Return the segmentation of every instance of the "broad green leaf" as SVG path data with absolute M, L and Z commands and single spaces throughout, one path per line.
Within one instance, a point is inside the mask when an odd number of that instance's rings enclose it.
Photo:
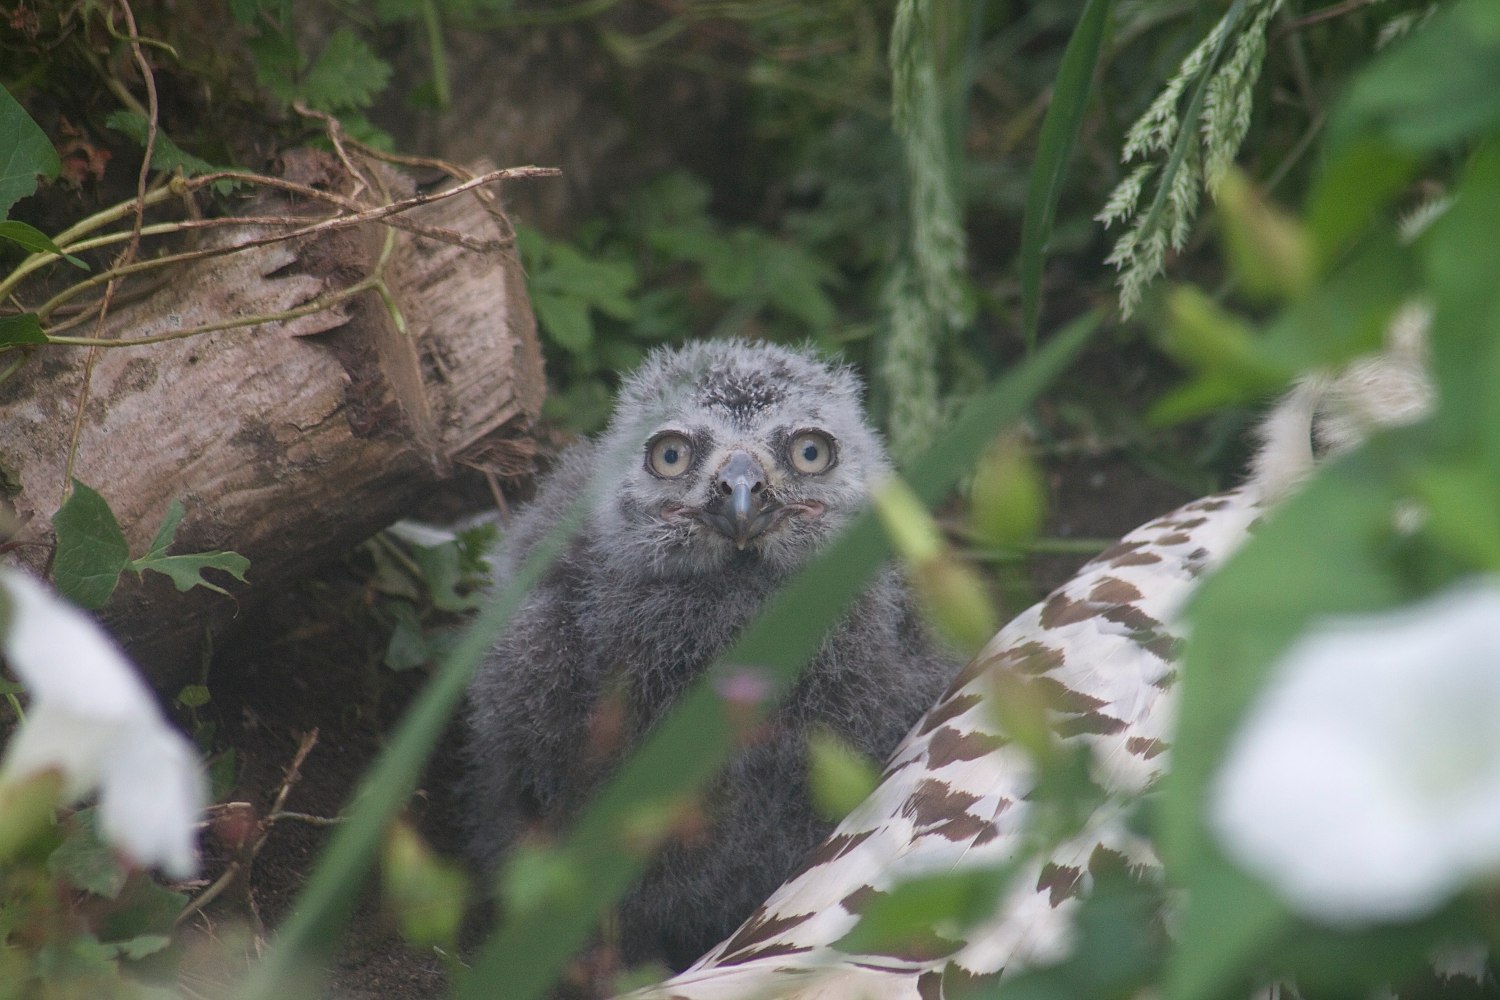
M 77 257 L 65 253 L 45 234 L 26 223 L 15 220 L 0 221 L 0 238 L 12 241 L 32 253 L 50 253 L 62 257 L 78 268 L 88 271 L 88 265 Z
M 593 343 L 594 333 L 587 302 L 569 295 L 559 295 L 533 291 L 532 304 L 538 319 L 547 335 L 561 347 L 573 354 L 581 354 L 587 351 Z
M 1267 947 L 1292 921 L 1284 906 L 1266 890 L 1223 859 L 1217 852 L 1209 852 L 1202 857 L 1185 879 L 1188 895 L 1177 944 L 1170 954 L 1165 987 L 1167 1000 L 1183 1000 L 1223 996 L 1241 982 L 1247 987 L 1252 968 L 1264 958 Z
M 107 601 L 129 560 L 128 546 L 114 514 L 100 494 L 74 478 L 72 494 L 52 518 L 57 540 L 57 547 L 53 567 L 53 580 L 59 592 L 80 606 L 91 609 L 100 607 Z
M 1036 343 L 1039 316 L 1042 272 L 1063 180 L 1089 99 L 1112 0 L 1088 0 L 1064 53 L 1045 118 L 1040 129 L 1037 151 L 1030 176 L 1019 253 L 1024 339 L 1029 348 Z
M 0 346 L 28 344 L 44 344 L 50 342 L 42 328 L 37 314 L 29 312 L 15 315 L 0 316 Z
M 49 138 L 7 90 L 0 86 L 0 219 L 5 219 L 15 202 L 34 193 L 39 175 L 55 179 L 60 169 L 59 158 Z
M 1468 0 L 1440 8 L 1424 26 L 1392 46 L 1356 77 L 1330 124 L 1329 145 L 1336 150 L 1357 136 L 1374 133 L 1411 151 L 1426 153 L 1442 151 L 1457 143 L 1500 126 L 1500 7 L 1491 0 Z
M 990 914 L 997 896 L 1013 873 L 1010 866 L 922 876 L 903 882 L 887 892 L 875 892 L 863 906 L 858 923 L 836 946 L 850 955 L 876 953 L 913 945 L 945 951 L 961 948 L 962 941 L 947 941 L 934 932 L 934 924 L 960 929 Z
M 466 583 L 466 575 L 461 563 L 462 555 L 458 543 L 451 542 L 432 546 L 414 545 L 410 548 L 411 557 L 421 569 L 428 596 L 434 606 L 440 610 L 456 612 L 473 610 L 484 602 L 477 593 L 463 594 L 459 588 Z
M 439 858 L 409 825 L 399 822 L 392 826 L 382 853 L 382 889 L 387 908 L 392 912 L 405 939 L 416 946 L 455 949 L 470 887 L 465 873 L 454 863 Z
M 424 637 L 420 620 L 414 608 L 407 601 L 396 600 L 389 603 L 388 608 L 395 622 L 382 659 L 383 664 L 390 669 L 398 672 L 413 669 L 428 662 L 432 654 Z
M 124 886 L 127 874 L 117 861 L 112 847 L 101 839 L 96 829 L 96 815 L 94 809 L 84 809 L 74 815 L 68 835 L 48 858 L 47 867 L 52 874 L 63 878 L 74 887 L 108 899 L 116 898 Z
M 819 732 L 809 737 L 809 785 L 813 802 L 823 816 L 831 822 L 838 822 L 871 793 L 879 781 L 879 770 L 875 763 L 831 734 Z

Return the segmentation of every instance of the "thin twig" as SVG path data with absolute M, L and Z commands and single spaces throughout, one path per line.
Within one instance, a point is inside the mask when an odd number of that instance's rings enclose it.
M 63 303 L 100 284 L 131 274 L 189 261 L 238 252 L 260 246 L 336 231 L 371 222 L 386 220 L 395 215 L 463 193 L 477 187 L 500 180 L 528 177 L 557 176 L 558 169 L 528 166 L 492 171 L 450 188 L 430 193 L 421 193 L 396 202 L 367 209 L 350 215 L 333 217 L 283 233 L 251 239 L 228 247 L 217 247 L 168 255 L 119 267 L 77 283 L 60 292 L 38 309 L 38 315 L 44 318 Z M 194 177 L 190 183 L 213 179 L 253 176 L 230 171 Z M 504 241 L 488 241 L 474 248 L 484 250 L 500 249 Z
M 139 42 L 136 21 L 128 0 L 117 0 L 130 30 L 130 48 L 147 91 L 147 128 L 142 161 L 137 180 L 136 208 L 133 216 L 130 239 L 119 260 L 126 268 L 137 255 L 144 221 L 145 202 L 158 128 L 159 103 L 153 73 Z M 71 494 L 78 448 L 94 370 L 98 358 L 97 347 L 91 347 L 84 364 L 74 418 L 69 439 L 60 494 L 65 497 Z M 106 317 L 119 280 L 118 276 L 110 279 L 106 285 L 99 308 L 95 330 L 96 336 L 102 334 Z M 105 14 L 106 22 L 113 34 L 113 11 L 108 9 Z M 123 273 L 123 268 L 118 264 L 113 270 Z

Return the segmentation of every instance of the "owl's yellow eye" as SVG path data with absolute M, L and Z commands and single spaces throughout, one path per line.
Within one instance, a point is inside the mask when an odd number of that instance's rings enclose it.
M 815 431 L 802 431 L 793 436 L 789 445 L 788 459 L 793 469 L 801 474 L 814 475 L 827 471 L 832 465 L 835 457 L 835 450 L 831 439 L 825 434 Z
M 647 447 L 647 466 L 649 471 L 662 478 L 677 478 L 686 473 L 690 467 L 692 455 L 692 446 L 688 439 L 683 435 L 667 431 L 653 439 Z

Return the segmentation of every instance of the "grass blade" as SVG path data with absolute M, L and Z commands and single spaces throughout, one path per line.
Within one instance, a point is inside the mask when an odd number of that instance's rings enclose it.
M 1064 53 L 1049 107 L 1040 129 L 1037 153 L 1031 172 L 1023 224 L 1020 256 L 1023 332 L 1028 350 L 1036 345 L 1039 318 L 1042 269 L 1065 173 L 1092 90 L 1092 84 L 1112 0 L 1089 0 Z

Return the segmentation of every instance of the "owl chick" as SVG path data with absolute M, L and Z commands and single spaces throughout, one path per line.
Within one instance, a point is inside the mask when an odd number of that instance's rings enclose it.
M 866 503 L 871 485 L 890 471 L 882 443 L 861 413 L 861 385 L 853 373 L 802 351 L 741 342 L 704 342 L 654 353 L 624 382 L 609 426 L 598 438 L 570 448 L 510 530 L 496 570 L 505 580 L 581 494 L 589 497 L 582 529 L 526 601 L 470 686 L 467 722 L 469 843 L 476 864 L 492 871 L 523 833 L 562 829 L 617 762 L 752 620 L 773 591 L 822 547 Z M 883 571 L 833 628 L 791 692 L 706 793 L 704 830 L 669 843 L 620 907 L 619 924 L 625 961 L 660 960 L 680 969 L 734 929 L 831 829 L 808 799 L 806 738 L 814 730 L 828 731 L 875 760 L 883 760 L 942 691 L 959 665 L 927 632 L 898 573 Z

